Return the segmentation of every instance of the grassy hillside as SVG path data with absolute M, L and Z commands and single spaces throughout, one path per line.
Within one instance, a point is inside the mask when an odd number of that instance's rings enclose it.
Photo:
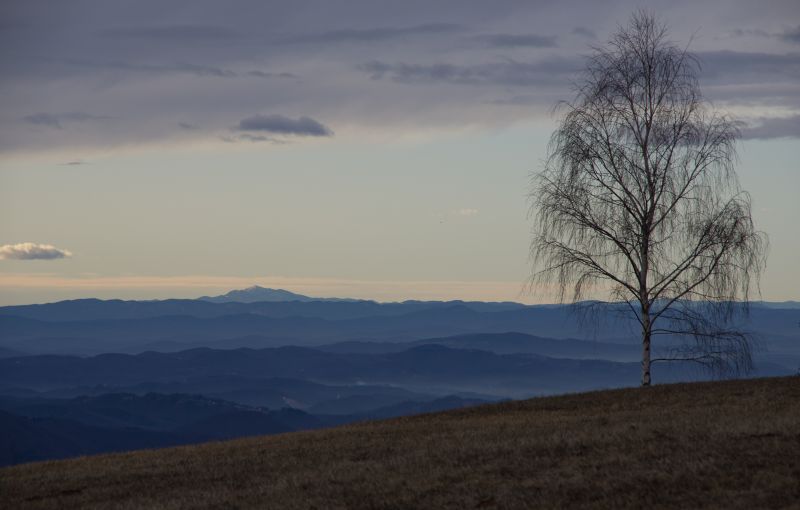
M 800 508 L 800 377 L 671 385 L 580 394 L 490 405 L 456 411 L 366 423 L 332 429 L 173 448 L 22 465 L 0 470 L 0 508 L 227 508 L 248 507 L 271 508 L 592 508 L 646 507 L 653 508 Z

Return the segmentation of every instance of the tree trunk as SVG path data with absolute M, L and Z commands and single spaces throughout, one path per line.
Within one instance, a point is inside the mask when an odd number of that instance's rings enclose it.
M 644 313 L 642 318 L 643 326 L 642 335 L 643 333 L 642 344 L 643 348 L 642 357 L 642 386 L 645 387 L 650 386 L 651 382 L 650 366 L 651 362 L 651 327 L 649 311 Z

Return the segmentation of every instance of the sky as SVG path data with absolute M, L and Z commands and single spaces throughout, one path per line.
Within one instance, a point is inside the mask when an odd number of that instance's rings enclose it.
M 737 169 L 743 187 L 751 193 L 755 225 L 770 236 L 769 262 L 760 285 L 763 300 L 800 300 L 800 199 L 800 4 L 796 1 L 446 1 L 96 1 L 25 1 L 0 3 L 0 305 L 43 302 L 84 297 L 139 299 L 200 296 L 258 284 L 323 297 L 352 297 L 389 301 L 409 299 L 547 300 L 542 292 L 526 293 L 531 225 L 527 196 L 531 176 L 542 168 L 549 137 L 559 121 L 553 106 L 572 97 L 574 84 L 593 46 L 601 45 L 642 6 L 670 27 L 671 39 L 700 58 L 702 92 L 717 110 L 736 116 L 743 125 Z

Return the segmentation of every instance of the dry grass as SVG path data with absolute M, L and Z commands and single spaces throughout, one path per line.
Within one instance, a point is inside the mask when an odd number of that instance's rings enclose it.
M 0 508 L 366 508 L 381 509 L 436 508 L 800 508 L 800 377 L 672 385 L 544 398 L 323 430 L 184 447 L 23 465 L 0 470 Z

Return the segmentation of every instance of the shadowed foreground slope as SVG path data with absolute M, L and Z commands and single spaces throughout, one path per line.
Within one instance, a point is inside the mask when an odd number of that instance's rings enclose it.
M 800 377 L 670 385 L 589 393 L 488 405 L 457 411 L 365 423 L 332 429 L 182 447 L 23 465 L 0 470 L 0 506 L 8 508 L 182 508 L 262 507 L 281 508 L 473 508 L 574 507 L 729 508 L 800 506 Z

